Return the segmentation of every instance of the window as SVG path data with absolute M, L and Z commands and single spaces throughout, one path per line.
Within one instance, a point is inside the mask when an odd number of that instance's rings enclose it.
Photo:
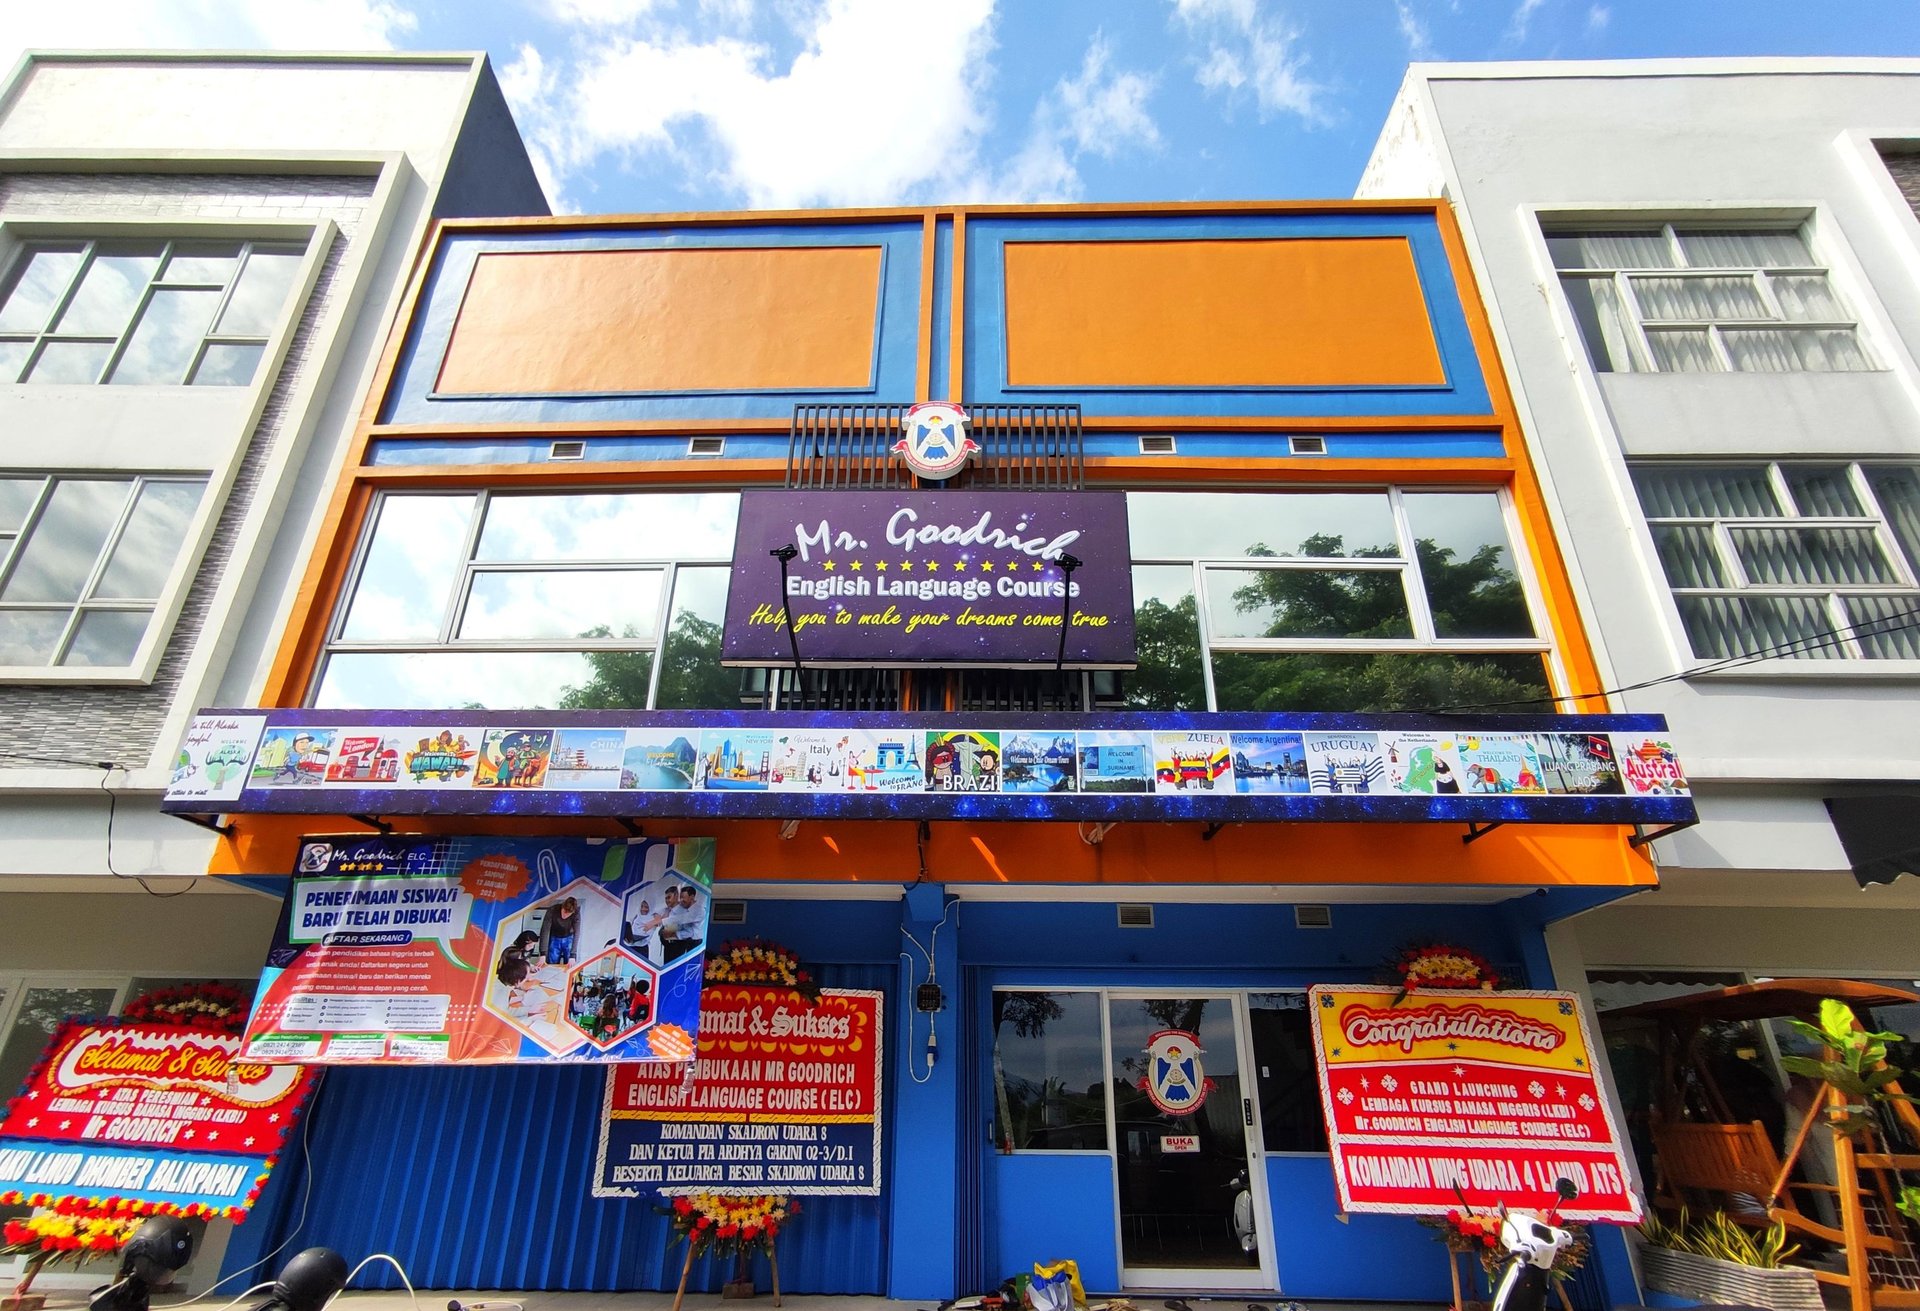
M 1101 998 L 1097 992 L 994 990 L 992 999 L 995 1144 L 1007 1151 L 1106 1151 L 1108 1147 Z
M 1305 991 L 1249 993 L 1249 1013 L 1264 1145 L 1268 1152 L 1325 1152 L 1329 1149 L 1320 1095 L 1314 1042 Z
M 330 708 L 714 708 L 740 704 L 741 673 L 720 667 L 719 654 L 738 501 L 735 493 L 487 493 L 475 494 L 389 494 L 380 499 L 347 602 L 339 615 L 313 704 Z
M 1631 469 L 1643 510 L 1695 656 L 1713 660 L 1752 654 L 1811 659 L 1920 659 L 1920 465 L 1815 463 L 1677 464 L 1641 463 Z
M 243 386 L 251 382 L 306 252 L 303 245 L 233 241 L 105 241 L 26 244 L 0 297 L 0 383 L 131 384 Z
M 1664 225 L 1546 234 L 1547 243 L 1595 370 L 1602 372 L 1770 372 L 1867 370 L 1874 367 L 1860 343 L 1857 324 L 1828 282 L 1827 270 L 1816 264 L 1800 232 L 1789 229 L 1735 230 Z
M 154 476 L 86 477 L 0 475 L 0 666 L 123 667 L 130 665 L 147 632 L 159 598 L 172 574 L 205 486 L 205 479 Z
M 1498 492 L 1374 489 L 1336 492 L 1217 493 L 1136 491 L 1128 496 L 1140 668 L 1127 679 L 1127 703 L 1137 709 L 1363 711 L 1516 701 L 1547 696 L 1542 654 L 1547 648 L 1532 619 L 1509 537 L 1504 499 Z

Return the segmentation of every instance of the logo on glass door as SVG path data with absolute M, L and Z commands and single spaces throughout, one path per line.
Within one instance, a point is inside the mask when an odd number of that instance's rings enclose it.
M 1148 1058 L 1147 1071 L 1139 1085 L 1156 1108 L 1168 1115 L 1187 1115 L 1197 1110 L 1216 1085 L 1205 1074 L 1201 1060 L 1203 1049 L 1192 1032 L 1169 1029 L 1154 1033 L 1145 1049 Z

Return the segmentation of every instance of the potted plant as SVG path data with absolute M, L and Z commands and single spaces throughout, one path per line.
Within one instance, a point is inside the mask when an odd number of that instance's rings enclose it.
M 1702 1301 L 1764 1307 L 1772 1311 L 1821 1311 L 1824 1305 L 1816 1278 L 1812 1270 L 1785 1264 L 1799 1249 L 1787 1243 L 1785 1226 L 1778 1222 L 1763 1230 L 1753 1230 L 1736 1223 L 1720 1210 L 1698 1224 L 1691 1223 L 1684 1207 L 1673 1225 L 1651 1216 L 1639 1227 L 1645 1243 L 1640 1252 L 1641 1270 L 1649 1288 Z

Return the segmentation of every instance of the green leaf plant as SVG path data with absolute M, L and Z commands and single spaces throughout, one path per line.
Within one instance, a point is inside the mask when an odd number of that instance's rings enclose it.
M 1731 1220 L 1724 1211 L 1717 1211 L 1704 1221 L 1692 1223 L 1684 1206 L 1670 1224 L 1651 1214 L 1639 1226 L 1641 1235 L 1652 1245 L 1679 1252 L 1718 1259 L 1756 1268 L 1773 1269 L 1780 1267 L 1798 1253 L 1800 1247 L 1788 1244 L 1784 1223 L 1776 1222 L 1763 1230 L 1754 1230 Z
M 1907 1094 L 1887 1091 L 1887 1086 L 1900 1078 L 1904 1071 L 1885 1063 L 1888 1042 L 1900 1039 L 1900 1034 L 1862 1030 L 1850 1008 L 1840 1001 L 1825 998 L 1820 1004 L 1818 1025 L 1795 1019 L 1787 1021 L 1795 1031 L 1826 1048 L 1822 1057 L 1785 1056 L 1780 1063 L 1789 1072 L 1819 1079 L 1842 1094 L 1846 1102 L 1843 1115 L 1830 1119 L 1834 1132 L 1857 1138 L 1876 1127 L 1871 1107 L 1875 1101 L 1915 1100 Z
M 1920 1186 L 1906 1185 L 1901 1188 L 1899 1197 L 1895 1204 L 1897 1210 L 1915 1222 L 1920 1224 Z

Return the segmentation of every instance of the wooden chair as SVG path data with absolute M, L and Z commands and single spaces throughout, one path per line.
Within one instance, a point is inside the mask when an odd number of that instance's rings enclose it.
M 1722 1211 L 1734 1222 L 1760 1228 L 1783 1222 L 1790 1234 L 1815 1238 L 1839 1246 L 1846 1240 L 1843 1231 L 1804 1214 L 1791 1194 L 1794 1189 L 1838 1195 L 1837 1186 L 1786 1179 L 1787 1171 L 1764 1126 L 1758 1121 L 1741 1124 L 1695 1123 L 1662 1123 L 1653 1128 L 1657 1182 L 1655 1204 L 1667 1210 L 1687 1206 L 1697 1214 Z M 1893 1250 L 1892 1242 L 1884 1240 L 1888 1252 Z

